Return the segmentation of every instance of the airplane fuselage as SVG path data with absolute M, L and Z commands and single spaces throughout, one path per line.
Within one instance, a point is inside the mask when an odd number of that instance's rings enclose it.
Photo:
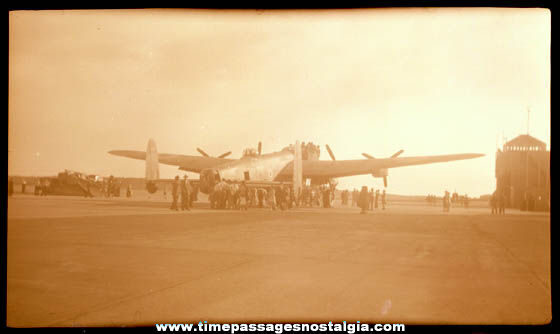
M 212 191 L 214 185 L 221 180 L 238 182 L 245 181 L 260 181 L 269 182 L 276 181 L 277 177 L 293 160 L 294 154 L 288 150 L 283 151 L 260 155 L 249 156 L 245 156 L 238 160 L 226 163 L 213 168 L 203 170 L 200 174 L 200 188 L 202 192 L 207 193 Z
M 274 181 L 276 177 L 289 163 L 293 161 L 293 155 L 290 151 L 283 151 L 257 156 L 245 156 L 239 160 L 214 168 L 219 172 L 222 179 L 239 181 L 244 180 L 248 181 L 253 180 Z

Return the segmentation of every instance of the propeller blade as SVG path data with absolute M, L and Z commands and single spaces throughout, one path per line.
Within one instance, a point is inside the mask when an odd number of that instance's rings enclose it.
M 387 186 L 387 176 L 384 176 L 383 179 L 385 189 Z
M 225 158 L 225 157 L 230 155 L 232 152 L 230 151 L 227 152 L 222 154 L 223 155 L 218 156 L 218 158 Z
M 397 157 L 405 151 L 401 149 L 402 150 L 400 150 L 391 156 L 391 158 L 395 158 Z
M 362 155 L 368 159 L 376 159 L 374 157 L 366 153 L 362 153 Z
M 336 160 L 334 155 L 328 144 L 327 143 L 326 148 L 332 160 L 334 161 Z
M 258 145 L 258 155 L 261 155 L 262 151 L 262 144 L 259 140 Z
M 202 155 L 206 157 L 209 157 L 209 155 L 201 149 L 199 148 L 195 149 Z

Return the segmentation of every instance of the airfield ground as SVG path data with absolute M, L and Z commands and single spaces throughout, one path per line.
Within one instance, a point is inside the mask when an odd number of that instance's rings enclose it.
M 7 325 L 17 327 L 52 326 L 92 326 L 153 325 L 157 323 L 222 322 L 355 321 L 384 323 L 431 324 L 543 324 L 551 319 L 550 250 L 550 215 L 546 213 L 522 213 L 512 210 L 504 216 L 491 216 L 487 208 L 455 208 L 444 214 L 439 207 L 402 203 L 361 216 L 356 208 L 296 209 L 284 212 L 255 209 L 246 212 L 210 210 L 204 203 L 190 212 L 171 212 L 162 200 L 94 199 L 16 195 L 8 199 Z

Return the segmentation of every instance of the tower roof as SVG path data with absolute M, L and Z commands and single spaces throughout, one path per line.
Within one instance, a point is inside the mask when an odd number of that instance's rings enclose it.
M 546 143 L 543 142 L 534 137 L 532 137 L 528 135 L 519 135 L 506 143 L 506 146 L 535 146 L 542 147 L 546 149 Z
M 511 147 L 515 146 L 520 147 L 537 147 L 546 150 L 546 143 L 543 142 L 529 135 L 519 135 L 519 136 L 507 142 L 504 146 L 507 147 Z

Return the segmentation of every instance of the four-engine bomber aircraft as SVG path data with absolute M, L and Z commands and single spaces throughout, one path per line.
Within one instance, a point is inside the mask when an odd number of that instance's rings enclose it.
M 148 141 L 147 151 L 115 150 L 108 152 L 111 154 L 146 161 L 146 178 L 148 191 L 152 193 L 157 190 L 156 183 L 159 179 L 159 163 L 169 165 L 178 166 L 180 170 L 199 173 L 200 177 L 198 184 L 199 190 L 207 194 L 212 192 L 215 184 L 223 180 L 227 180 L 237 183 L 244 182 L 249 185 L 259 186 L 286 183 L 292 183 L 295 191 L 301 188 L 303 180 L 310 179 L 312 184 L 320 184 L 333 183 L 333 178 L 370 174 L 375 177 L 383 177 L 386 188 L 387 182 L 388 168 L 407 166 L 476 158 L 485 155 L 476 153 L 412 157 L 397 157 L 402 153 L 402 149 L 390 158 L 374 158 L 366 153 L 362 154 L 368 159 L 352 160 L 336 160 L 328 144 L 326 148 L 332 160 L 318 160 L 319 157 L 302 159 L 302 145 L 298 142 L 277 152 L 261 154 L 262 146 L 259 141 L 258 150 L 246 149 L 240 159 L 230 159 L 226 158 L 231 152 L 224 153 L 218 157 L 211 157 L 202 150 L 197 148 L 201 156 L 170 154 L 162 153 L 158 154 L 154 139 Z

